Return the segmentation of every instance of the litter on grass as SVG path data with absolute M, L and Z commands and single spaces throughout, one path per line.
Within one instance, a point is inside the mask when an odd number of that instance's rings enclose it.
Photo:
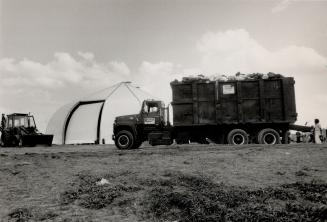
M 106 184 L 110 184 L 110 183 L 107 179 L 103 178 L 101 180 L 96 182 L 96 185 L 101 186 Z

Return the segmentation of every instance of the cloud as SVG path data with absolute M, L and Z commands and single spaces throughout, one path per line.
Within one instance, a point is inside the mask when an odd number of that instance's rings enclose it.
M 271 9 L 271 12 L 274 14 L 279 13 L 286 10 L 286 9 L 291 6 L 290 5 L 296 2 L 316 2 L 321 1 L 319 2 L 323 2 L 326 0 L 277 0 L 278 3 Z
M 93 61 L 95 57 L 95 55 L 93 53 L 89 52 L 83 52 L 79 51 L 78 54 L 78 55 L 84 59 L 89 61 Z
M 18 61 L 12 58 L 6 58 L 0 59 L 0 108 L 2 112 L 33 112 L 40 123 L 40 130 L 44 129 L 51 115 L 61 106 L 66 103 L 112 85 L 121 81 L 131 81 L 154 96 L 163 100 L 167 103 L 171 101 L 172 92 L 169 83 L 175 79 L 181 80 L 184 76 L 203 74 L 209 76 L 216 74 L 234 75 L 238 71 L 244 73 L 263 72 L 261 73 L 273 72 L 295 77 L 296 83 L 296 99 L 300 124 L 315 118 L 321 118 L 322 124 L 327 123 L 326 111 L 327 103 L 327 91 L 325 85 L 327 81 L 327 58 L 321 55 L 310 47 L 291 45 L 283 47 L 277 50 L 269 50 L 258 42 L 244 29 L 231 30 L 205 33 L 195 44 L 201 64 L 197 67 L 191 67 L 184 64 L 176 64 L 171 61 L 161 61 L 157 62 L 143 61 L 136 70 L 131 71 L 123 61 L 98 62 L 94 54 L 90 52 L 79 52 L 74 56 L 66 52 L 55 52 L 53 59 L 47 63 L 42 63 L 26 59 Z
M 285 10 L 291 3 L 292 0 L 281 0 L 272 8 L 272 13 L 278 13 Z M 296 0 L 293 0 L 294 1 Z
M 327 104 L 327 100 L 321 100 L 322 95 L 327 96 L 326 84 L 327 80 L 327 58 L 320 54 L 312 48 L 308 47 L 292 45 L 284 47 L 274 51 L 268 49 L 259 44 L 245 29 L 237 29 L 235 30 L 229 30 L 222 32 L 211 32 L 205 33 L 197 43 L 197 48 L 200 53 L 201 63 L 201 70 L 208 75 L 217 73 L 222 74 L 233 75 L 237 72 L 248 73 L 259 72 L 264 73 L 271 72 L 280 73 L 287 76 L 293 76 L 296 81 L 296 94 L 299 117 L 300 122 L 311 121 L 312 118 L 321 116 L 327 124 L 327 118 L 325 116 Z
M 327 59 L 311 48 L 302 46 L 297 46 L 293 45 L 285 47 L 275 51 L 271 51 L 259 44 L 256 40 L 252 38 L 246 30 L 240 29 L 235 30 L 230 30 L 223 32 L 209 32 L 203 35 L 197 44 L 197 48 L 202 54 L 202 69 L 204 69 L 206 73 L 219 72 L 231 75 L 239 71 L 247 73 L 254 72 L 267 72 L 271 71 L 276 72 L 282 72 L 288 74 L 298 74 L 309 73 L 317 75 L 325 73 L 326 71 L 325 67 L 327 63 Z
M 139 83 L 141 87 L 167 102 L 171 101 L 171 91 L 169 83 L 175 79 L 181 80 L 183 76 L 196 75 L 201 73 L 210 76 L 220 74 L 233 75 L 237 72 L 248 73 L 260 72 L 265 73 L 271 72 L 280 73 L 286 76 L 293 76 L 296 82 L 295 86 L 296 90 L 296 100 L 299 117 L 298 118 L 298 123 L 303 124 L 307 121 L 312 122 L 313 118 L 319 118 L 327 124 L 327 117 L 325 117 L 327 102 L 327 91 L 325 85 L 327 81 L 327 58 L 320 54 L 312 48 L 303 46 L 289 45 L 276 50 L 270 50 L 263 46 L 252 37 L 249 32 L 243 29 L 237 29 L 220 32 L 208 32 L 203 35 L 196 44 L 201 65 L 198 67 L 186 68 L 181 65 L 177 65 L 172 62 L 163 62 L 153 63 L 146 61 L 142 62 L 136 75 L 134 75 L 134 82 Z
M 176 75 L 174 75 L 174 69 L 176 68 L 174 64 L 170 62 L 165 62 L 151 63 L 147 61 L 143 61 L 139 68 L 138 73 L 134 78 L 134 82 L 138 83 L 141 87 L 143 89 L 149 92 L 156 97 L 161 99 L 167 102 L 170 100 L 170 93 L 171 95 L 169 83 Z
M 162 62 L 152 63 L 148 61 L 143 61 L 139 67 L 137 73 L 133 77 L 133 82 L 137 83 L 144 90 L 150 93 L 157 98 L 163 100 L 167 104 L 171 102 L 172 98 L 172 90 L 171 92 L 170 82 L 174 81 L 175 79 L 180 80 L 186 76 L 196 76 L 202 73 L 201 69 L 196 67 L 194 68 L 186 68 L 180 64 L 175 64 L 171 62 Z
M 97 62 L 93 53 L 87 52 L 78 52 L 78 57 L 75 57 L 68 53 L 64 52 L 56 52 L 54 56 L 53 60 L 47 63 L 41 63 L 27 59 L 17 61 L 11 58 L 4 58 L 0 60 L 0 100 L 1 112 L 30 112 L 39 114 L 40 128 L 44 129 L 48 119 L 57 108 L 66 103 L 108 86 L 115 84 L 120 81 L 125 81 L 130 79 L 130 71 L 128 67 L 125 63 L 116 61 L 110 61 L 105 63 Z
M 229 30 L 225 32 L 209 32 L 204 34 L 197 44 L 197 49 L 201 52 L 202 68 L 205 73 L 211 73 L 220 72 L 230 75 L 242 70 L 244 72 L 251 72 L 251 68 L 253 61 L 259 64 L 263 63 L 264 57 L 268 56 L 269 52 L 255 41 L 250 36 L 248 32 L 242 29 L 236 30 Z
M 130 71 L 126 64 L 121 62 L 113 61 L 106 63 L 102 63 L 96 62 L 92 53 L 85 53 L 79 52 L 80 58 L 75 58 L 68 53 L 62 52 L 58 52 L 54 54 L 54 59 L 47 64 L 43 64 L 26 59 L 20 61 L 16 61 L 13 59 L 7 58 L 0 60 L 0 76 L 2 80 L 0 84 L 3 87 L 21 87 L 25 86 L 33 87 L 37 87 L 49 89 L 55 89 L 67 87 L 71 87 L 73 85 L 90 88 L 91 87 L 97 88 L 124 78 L 130 74 Z
M 121 75 L 128 76 L 130 75 L 130 71 L 128 67 L 125 63 L 121 62 L 113 61 L 109 63 L 109 66 L 112 71 L 112 72 L 116 73 L 120 73 Z

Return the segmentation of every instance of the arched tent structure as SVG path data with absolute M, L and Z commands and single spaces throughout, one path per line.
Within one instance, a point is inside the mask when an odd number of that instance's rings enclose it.
M 156 99 L 152 96 L 138 87 L 133 86 L 130 82 L 122 82 L 94 93 L 81 99 L 65 105 L 58 109 L 49 121 L 46 132 L 54 135 L 53 144 L 72 144 L 113 143 L 111 138 L 113 131 L 113 121 L 116 116 L 134 114 L 138 113 L 141 108 L 142 101 L 146 99 Z

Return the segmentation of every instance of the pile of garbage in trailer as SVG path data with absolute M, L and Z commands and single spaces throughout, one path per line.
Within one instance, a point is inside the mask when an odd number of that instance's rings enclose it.
M 285 76 L 271 72 L 270 72 L 266 74 L 259 73 L 245 74 L 239 72 L 234 75 L 229 76 L 223 75 L 215 75 L 209 76 L 207 77 L 201 74 L 200 74 L 196 76 L 192 76 L 184 77 L 182 78 L 182 82 L 190 82 L 202 80 L 205 81 L 227 81 L 246 80 L 251 80 L 270 79 L 275 79 L 280 78 Z M 173 81 L 177 81 L 179 80 L 175 80 Z

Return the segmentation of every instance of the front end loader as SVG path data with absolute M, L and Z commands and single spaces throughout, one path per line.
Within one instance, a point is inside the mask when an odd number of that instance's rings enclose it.
M 18 147 L 25 146 L 34 146 L 39 145 L 50 146 L 52 145 L 53 135 L 48 135 L 38 132 L 33 116 L 28 114 L 18 113 L 12 113 L 14 114 L 7 115 L 6 119 L 2 121 L 1 132 L 1 145 L 7 147 L 20 146 Z

